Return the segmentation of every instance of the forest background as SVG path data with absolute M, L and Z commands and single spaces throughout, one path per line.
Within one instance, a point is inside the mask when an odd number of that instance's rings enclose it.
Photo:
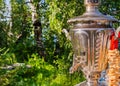
M 84 11 L 85 13 L 84 1 L 82 0 L 10 0 L 10 2 L 6 4 L 6 0 L 0 0 L 0 86 L 72 86 L 85 80 L 83 74 L 80 70 L 76 72 L 73 74 L 69 74 L 69 69 L 72 64 L 72 59 L 73 53 L 71 44 L 70 40 L 66 37 L 64 31 L 63 33 L 63 29 L 65 29 L 69 31 L 70 27 L 70 25 L 68 25 L 67 20 L 73 17 L 83 14 Z M 114 16 L 115 18 L 120 19 L 120 0 L 101 0 L 100 11 L 105 14 Z M 115 28 L 120 25 L 118 24 L 114 24 Z

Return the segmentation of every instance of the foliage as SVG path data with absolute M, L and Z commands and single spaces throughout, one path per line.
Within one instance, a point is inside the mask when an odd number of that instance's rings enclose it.
M 120 1 L 117 1 L 115 0 L 111 2 L 111 0 L 101 0 L 101 2 L 102 2 L 100 7 L 100 11 L 105 14 L 108 15 L 114 16 L 116 19 L 120 20 L 120 14 L 119 16 L 120 10 L 120 2 L 119 4 Z M 115 26 L 113 27 L 117 28 L 120 24 L 120 23 L 117 23 L 113 25 Z
M 35 54 L 28 58 L 30 58 L 28 62 L 25 63 L 28 64 L 32 66 L 32 68 L 28 69 L 24 66 L 16 68 L 13 70 L 0 70 L 1 74 L 0 79 L 0 85 L 3 86 L 9 85 L 10 86 L 35 86 L 33 85 L 38 86 L 64 86 L 62 85 L 66 86 L 70 85 L 72 86 L 77 83 L 79 82 L 79 77 L 83 77 L 81 73 L 80 73 L 78 78 L 77 75 L 78 77 L 78 73 L 74 74 L 75 75 L 71 75 L 67 74 L 66 76 L 66 73 L 62 71 L 60 71 L 60 69 L 55 67 L 52 65 L 44 61 L 43 59 L 39 58 L 39 56 Z M 83 78 L 82 81 L 84 80 Z M 75 78 L 72 78 L 73 77 Z

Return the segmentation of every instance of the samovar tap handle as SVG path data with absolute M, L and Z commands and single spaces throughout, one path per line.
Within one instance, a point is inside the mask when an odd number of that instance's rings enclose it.
M 63 29 L 62 32 L 65 33 L 66 38 L 71 41 L 71 38 L 68 31 L 65 29 Z
M 73 57 L 73 62 L 72 66 L 69 71 L 70 73 L 71 74 L 75 72 L 76 71 L 78 71 L 76 70 L 80 67 L 81 63 L 79 58 L 78 60 L 74 54 Z

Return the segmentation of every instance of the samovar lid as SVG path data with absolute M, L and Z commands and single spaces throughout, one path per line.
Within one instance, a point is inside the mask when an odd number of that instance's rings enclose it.
M 73 23 L 82 22 L 80 23 L 85 22 L 90 22 L 88 21 L 97 22 L 104 22 L 102 23 L 107 22 L 118 22 L 118 20 L 113 17 L 109 15 L 105 15 L 101 13 L 98 9 L 99 3 L 100 5 L 100 0 L 84 0 L 84 3 L 86 7 L 86 12 L 81 16 L 76 17 L 69 20 L 68 19 L 68 23 Z

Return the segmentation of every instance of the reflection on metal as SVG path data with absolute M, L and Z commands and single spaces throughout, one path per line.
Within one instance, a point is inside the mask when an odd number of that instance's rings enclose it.
M 106 54 L 109 44 L 109 38 L 112 31 L 114 31 L 114 29 L 112 27 L 112 23 L 117 21 L 116 19 L 110 16 L 103 15 L 103 14 L 99 12 L 98 7 L 99 3 L 100 5 L 100 0 L 84 0 L 84 1 L 86 8 L 86 12 L 81 16 L 75 17 L 77 18 L 73 18 L 69 20 L 68 19 L 68 23 L 74 26 L 73 29 L 70 30 L 71 42 L 72 42 L 74 54 L 73 59 L 73 63 L 71 68 L 70 69 L 70 73 L 72 73 L 78 69 L 79 67 L 82 70 L 86 77 L 87 81 L 85 86 L 98 86 L 98 80 L 100 77 L 101 71 L 105 70 L 107 66 L 107 61 Z M 82 86 L 81 84 L 80 86 Z

